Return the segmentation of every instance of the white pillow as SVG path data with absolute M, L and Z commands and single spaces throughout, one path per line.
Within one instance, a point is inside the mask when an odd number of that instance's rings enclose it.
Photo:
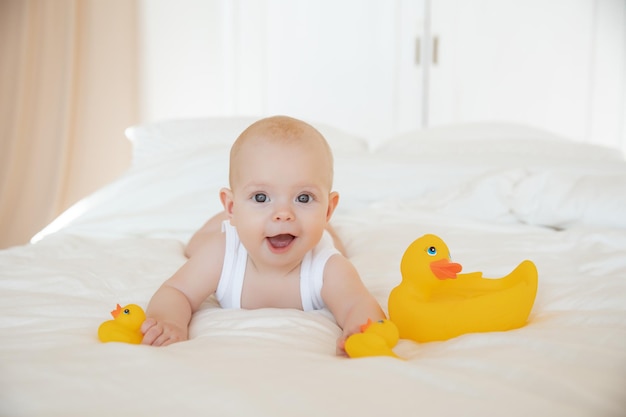
M 261 118 L 257 117 L 216 117 L 214 118 L 181 119 L 142 124 L 127 128 L 125 132 L 127 138 L 133 143 L 133 165 L 142 164 L 149 161 L 153 162 L 162 158 L 169 158 L 172 154 L 222 146 L 230 146 L 245 128 Z M 310 123 L 325 136 L 334 153 L 355 152 L 362 152 L 367 150 L 367 141 L 363 139 L 326 125 Z
M 623 161 L 623 154 L 616 149 L 567 140 L 550 132 L 523 125 L 503 123 L 477 123 L 475 124 L 462 124 L 415 131 L 397 136 L 384 143 L 377 151 L 378 153 L 400 155 L 405 157 L 438 158 L 442 160 L 469 163 L 492 164 L 497 166 L 524 167 L 535 164 L 557 163 L 580 161 L 586 162 L 601 161 Z
M 578 225 L 585 225 L 615 228 L 626 228 L 626 167 L 622 173 L 585 174 L 573 175 L 569 173 L 547 171 L 534 173 L 526 178 L 517 185 L 513 194 L 512 211 L 524 223 L 563 229 Z

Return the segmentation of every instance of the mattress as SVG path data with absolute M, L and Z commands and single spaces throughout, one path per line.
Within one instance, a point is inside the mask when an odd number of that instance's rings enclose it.
M 126 130 L 133 147 L 133 164 L 124 175 L 71 207 L 34 237 L 31 244 L 0 250 L 0 416 L 214 415 L 219 416 L 532 416 L 626 416 L 626 163 L 619 151 L 571 141 L 531 127 L 507 124 L 473 124 L 438 127 L 380 139 L 375 147 L 365 140 L 327 125 L 315 124 L 327 138 L 335 155 L 335 188 L 342 197 L 331 221 L 367 287 L 387 313 L 389 292 L 401 282 L 400 259 L 411 241 L 428 232 L 442 237 L 465 272 L 480 271 L 489 277 L 502 277 L 527 258 L 536 264 L 540 280 L 535 302 L 525 327 L 507 331 L 466 334 L 446 340 L 424 343 L 401 339 L 393 350 L 401 359 L 378 357 L 352 359 L 336 355 L 335 343 L 341 331 L 327 310 L 308 312 L 286 309 L 226 310 L 210 297 L 190 321 L 190 340 L 162 348 L 121 343 L 100 343 L 96 330 L 118 303 L 145 306 L 158 286 L 185 262 L 184 246 L 194 231 L 221 208 L 217 191 L 227 184 L 229 146 L 254 117 L 177 120 L 135 126 Z

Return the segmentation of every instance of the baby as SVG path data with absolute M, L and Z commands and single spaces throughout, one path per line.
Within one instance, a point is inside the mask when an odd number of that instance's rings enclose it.
M 328 143 L 317 130 L 303 121 L 283 116 L 259 120 L 247 128 L 233 144 L 230 155 L 229 188 L 220 189 L 220 198 L 225 210 L 208 221 L 191 239 L 187 248 L 188 261 L 156 291 L 147 308 L 147 318 L 142 327 L 144 344 L 163 346 L 188 339 L 188 326 L 192 315 L 207 297 L 214 293 L 222 308 L 293 308 L 307 311 L 328 308 L 343 331 L 337 343 L 338 352 L 343 354 L 343 344 L 348 336 L 359 331 L 360 325 L 371 319 L 375 321 L 385 318 L 382 309 L 363 284 L 354 266 L 340 251 L 343 247 L 328 224 L 339 200 L 338 192 L 332 191 L 333 173 L 333 158 Z

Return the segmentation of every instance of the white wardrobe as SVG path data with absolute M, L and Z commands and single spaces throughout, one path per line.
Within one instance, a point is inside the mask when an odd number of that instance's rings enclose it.
M 376 141 L 404 131 L 427 126 L 488 121 L 525 123 L 552 131 L 572 139 L 626 149 L 626 0 L 192 0 L 143 0 L 141 4 L 142 72 L 142 113 L 144 121 L 184 117 L 289 114 L 315 122 L 328 123 Z

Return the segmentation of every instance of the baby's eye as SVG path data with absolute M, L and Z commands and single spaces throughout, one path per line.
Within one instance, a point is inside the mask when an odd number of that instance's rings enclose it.
M 268 200 L 268 196 L 266 194 L 262 193 L 258 193 L 253 196 L 254 201 L 259 203 L 263 203 L 267 201 Z
M 302 194 L 297 197 L 297 202 L 302 203 L 307 203 L 311 201 L 312 199 L 312 197 L 310 195 L 306 194 Z

